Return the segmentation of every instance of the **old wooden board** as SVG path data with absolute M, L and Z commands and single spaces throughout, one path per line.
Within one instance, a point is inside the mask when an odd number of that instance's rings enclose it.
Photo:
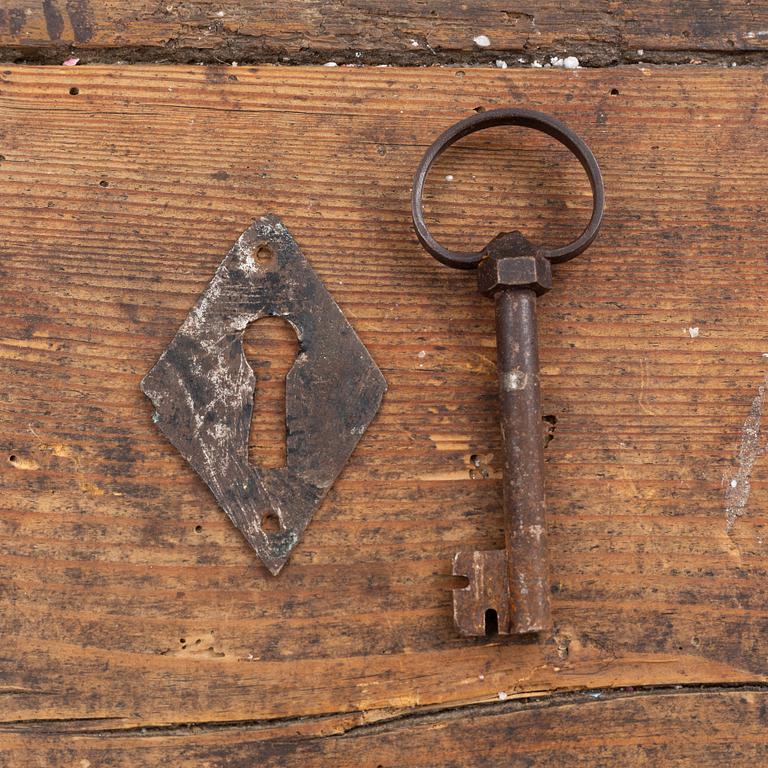
M 638 61 L 688 63 L 697 60 L 763 61 L 768 45 L 768 30 L 765 0 L 749 2 L 696 0 L 674 6 L 660 0 L 618 3 L 608 0 L 563 3 L 552 0 L 512 4 L 498 0 L 474 3 L 365 0 L 353 3 L 310 0 L 197 0 L 193 2 L 142 0 L 0 0 L 0 47 L 5 49 L 4 59 L 59 63 L 73 50 L 85 61 L 229 62 L 233 59 L 250 62 L 322 63 L 328 61 L 402 64 L 476 61 L 491 62 L 506 56 L 512 66 L 553 55 L 572 54 L 591 66 Z
M 766 680 L 768 483 L 759 428 L 767 371 L 765 164 L 768 141 L 765 82 L 759 70 L 627 68 L 570 72 L 468 69 L 28 68 L 0 68 L 0 193 L 4 221 L 0 247 L 0 533 L 0 720 L 17 728 L 100 730 L 282 720 L 321 733 L 328 715 L 350 723 L 563 690 L 685 684 L 763 684 Z M 494 548 L 502 542 L 492 305 L 477 294 L 472 276 L 441 267 L 418 247 L 409 219 L 409 186 L 416 163 L 433 136 L 463 115 L 499 104 L 541 108 L 565 120 L 588 140 L 603 167 L 609 202 L 604 232 L 584 256 L 556 269 L 554 289 L 540 303 L 544 409 L 554 434 L 546 449 L 556 629 L 539 643 L 457 638 L 451 619 L 451 557 L 458 548 Z M 385 374 L 390 388 L 380 411 L 280 577 L 271 578 L 186 464 L 155 428 L 138 383 L 167 344 L 235 238 L 257 215 L 278 212 Z M 460 143 L 435 169 L 429 203 L 442 237 L 456 245 L 478 221 L 477 246 L 503 228 L 521 227 L 531 238 L 556 242 L 573 234 L 588 214 L 589 194 L 579 166 L 542 137 L 501 130 Z M 281 328 L 269 327 L 266 346 L 257 334 L 251 355 L 261 379 L 278 383 L 296 351 Z
M 300 723 L 222 727 L 218 729 L 185 728 L 169 731 L 87 734 L 4 729 L 0 741 L 0 759 L 11 768 L 45 768 L 62 765 L 139 768 L 203 766 L 207 768 L 285 768 L 292 765 L 313 768 L 400 768 L 406 764 L 415 768 L 433 768 L 438 765 L 479 768 L 496 765 L 512 768 L 540 766 L 676 768 L 682 766 L 745 768 L 764 765 L 768 759 L 766 692 L 747 691 L 725 692 L 664 692 L 652 694 L 588 695 L 560 697 L 541 702 L 470 707 L 439 714 L 387 721 L 376 724 L 354 724 L 328 718 L 311 735 Z

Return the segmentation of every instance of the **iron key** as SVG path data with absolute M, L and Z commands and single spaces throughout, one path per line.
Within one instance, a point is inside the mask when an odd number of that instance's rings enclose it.
M 479 290 L 495 300 L 498 372 L 504 454 L 503 487 L 505 550 L 463 551 L 454 555 L 453 574 L 468 578 L 468 587 L 454 590 L 454 618 L 459 634 L 471 636 L 485 635 L 487 611 L 496 611 L 499 634 L 524 634 L 540 632 L 551 626 L 549 571 L 545 519 L 543 438 L 540 399 L 536 312 L 536 298 L 551 288 L 551 264 L 569 260 L 583 251 L 595 239 L 602 220 L 604 201 L 603 182 L 597 162 L 589 147 L 563 123 L 543 113 L 520 109 L 500 109 L 476 114 L 453 125 L 430 146 L 417 171 L 413 185 L 412 210 L 417 236 L 427 251 L 443 264 L 460 269 L 477 268 Z M 455 252 L 447 250 L 434 239 L 426 226 L 422 206 L 423 188 L 431 165 L 446 148 L 470 133 L 500 125 L 517 125 L 542 131 L 568 147 L 586 171 L 593 192 L 593 210 L 588 226 L 574 242 L 555 250 L 536 247 L 517 232 L 500 234 L 480 252 Z

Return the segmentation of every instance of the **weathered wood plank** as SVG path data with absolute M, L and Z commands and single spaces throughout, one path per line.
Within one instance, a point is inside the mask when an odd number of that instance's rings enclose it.
M 125 59 L 131 61 L 268 61 L 321 62 L 329 59 L 359 63 L 431 63 L 439 61 L 491 61 L 500 56 L 530 60 L 553 54 L 574 54 L 590 65 L 632 61 L 685 61 L 704 53 L 732 56 L 765 51 L 768 44 L 768 9 L 764 2 L 694 0 L 671 8 L 668 2 L 554 2 L 508 3 L 492 0 L 482 3 L 458 3 L 446 0 L 427 4 L 408 0 L 396 3 L 373 0 L 331 3 L 314 0 L 220 2 L 212 0 L 189 2 L 143 0 L 90 2 L 86 0 L 0 0 L 0 46 L 7 47 L 6 59 L 16 56 L 54 62 L 73 44 L 85 60 Z
M 765 680 L 768 587 L 765 530 L 768 477 L 747 416 L 760 416 L 767 361 L 764 158 L 768 149 L 766 89 L 760 70 L 513 71 L 8 67 L 0 70 L 0 279 L 0 605 L 2 721 L 83 718 L 94 728 L 398 711 L 567 688 Z M 501 544 L 499 437 L 496 423 L 492 305 L 477 295 L 471 276 L 438 266 L 415 243 L 408 212 L 411 173 L 429 141 L 456 118 L 500 103 L 542 108 L 566 120 L 589 140 L 604 169 L 609 200 L 605 230 L 586 255 L 556 270 L 555 289 L 540 302 L 544 407 L 558 422 L 546 452 L 556 631 L 539 643 L 460 640 L 451 625 L 449 564 L 455 549 Z M 231 243 L 255 216 L 279 212 L 387 376 L 390 388 L 382 409 L 282 575 L 270 578 L 199 481 L 155 429 L 138 381 L 159 356 Z M 476 246 L 502 228 L 520 227 L 533 238 L 557 241 L 576 231 L 590 204 L 580 170 L 542 138 L 500 132 L 467 140 L 436 168 L 431 205 L 447 241 L 458 243 L 477 222 Z
M 254 727 L 194 728 L 165 732 L 90 735 L 28 731 L 23 726 L 0 733 L 0 759 L 7 768 L 45 768 L 55 765 L 150 768 L 160 765 L 238 768 L 257 765 L 265 768 L 316 767 L 353 768 L 399 768 L 405 764 L 417 768 L 485 768 L 491 765 L 520 768 L 621 766 L 625 768 L 746 768 L 767 763 L 768 747 L 766 708 L 768 696 L 763 692 L 625 694 L 601 701 L 601 693 L 522 706 L 499 704 L 366 726 L 329 720 L 315 724 L 319 734 L 307 735 L 305 724 Z

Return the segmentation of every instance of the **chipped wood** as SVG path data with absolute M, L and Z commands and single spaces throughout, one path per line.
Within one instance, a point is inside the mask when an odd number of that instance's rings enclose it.
M 446 0 L 428 4 L 410 1 L 395 3 L 370 0 L 353 3 L 319 3 L 315 0 L 285 0 L 276 4 L 260 0 L 183 2 L 58 0 L 22 4 L 20 0 L 0 0 L 0 45 L 4 50 L 3 59 L 61 63 L 73 48 L 83 61 L 175 62 L 322 63 L 418 64 L 483 62 L 492 63 L 500 57 L 512 66 L 555 56 L 562 61 L 570 54 L 589 67 L 631 62 L 762 61 L 768 48 L 768 30 L 755 3 L 695 1 L 672 8 L 665 2 L 553 2 L 524 3 L 513 6 L 499 0 L 460 4 Z

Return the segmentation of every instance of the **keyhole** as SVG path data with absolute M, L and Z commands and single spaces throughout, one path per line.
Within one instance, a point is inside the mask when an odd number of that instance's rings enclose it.
M 294 328 L 281 317 L 267 317 L 253 322 L 245 330 L 243 340 L 244 353 L 256 377 L 254 405 L 249 434 L 248 447 L 249 463 L 260 468 L 278 468 L 286 466 L 286 428 L 285 379 L 298 353 L 298 341 Z

